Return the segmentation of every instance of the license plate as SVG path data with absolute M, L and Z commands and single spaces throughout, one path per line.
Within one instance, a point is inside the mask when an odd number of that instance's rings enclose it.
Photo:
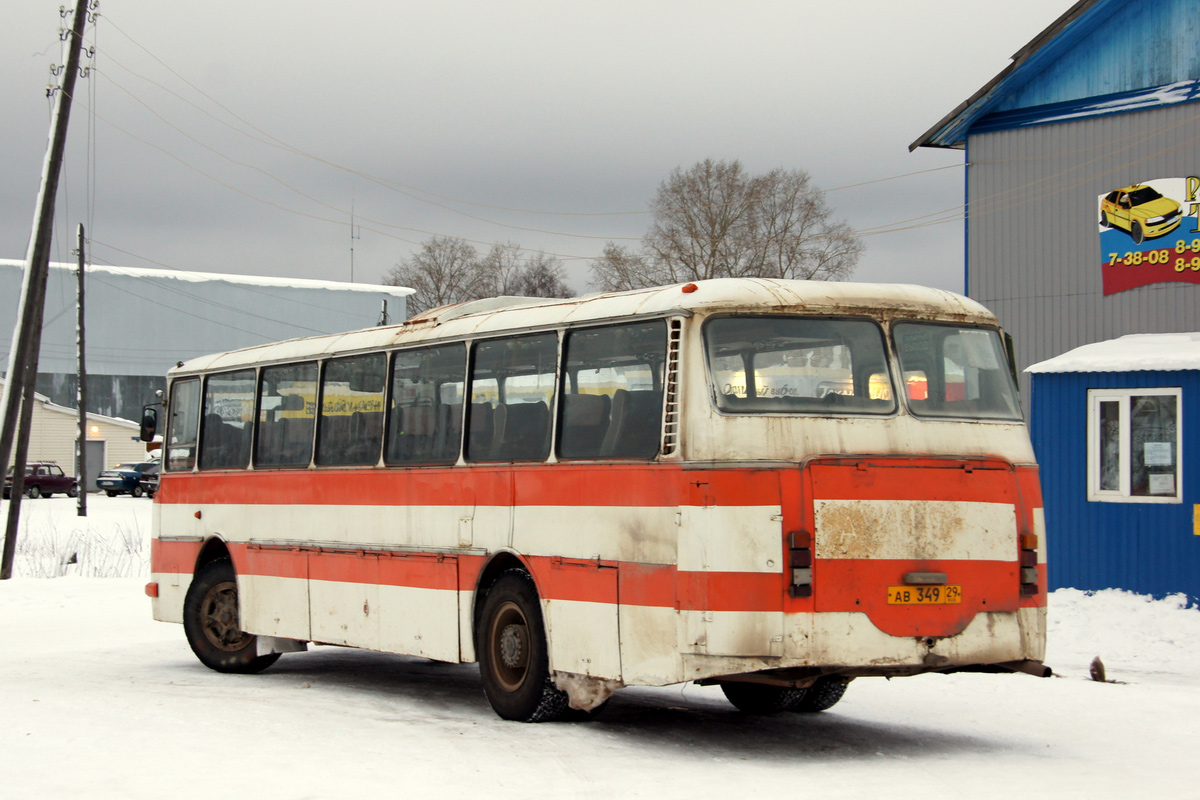
M 891 586 L 887 588 L 887 604 L 957 604 L 962 602 L 962 585 L 938 585 L 936 586 Z

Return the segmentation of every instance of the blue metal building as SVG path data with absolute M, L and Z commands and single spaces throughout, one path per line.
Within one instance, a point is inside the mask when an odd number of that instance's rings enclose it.
M 1050 589 L 1069 587 L 1090 590 L 1121 588 L 1158 597 L 1184 591 L 1193 603 L 1200 602 L 1200 432 L 1200 333 L 1128 335 L 1115 340 L 1087 345 L 1027 368 L 1032 384 L 1031 435 L 1040 466 L 1046 521 Z
M 991 309 L 1014 338 L 1016 360 L 1021 369 L 1082 345 L 1132 334 L 1194 331 L 1200 318 L 1200 269 L 1193 269 L 1191 243 L 1200 239 L 1200 8 L 1197 0 L 1079 0 L 1015 54 L 1010 65 L 936 123 L 911 146 L 963 150 L 965 163 L 965 292 Z M 1180 222 L 1159 235 L 1136 236 L 1116 225 L 1103 225 L 1102 199 L 1134 185 L 1150 185 L 1168 196 Z

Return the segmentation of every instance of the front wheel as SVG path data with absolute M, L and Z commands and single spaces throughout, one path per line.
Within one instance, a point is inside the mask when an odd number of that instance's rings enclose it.
M 67 496 L 71 498 L 77 498 L 79 494 L 79 490 L 77 486 L 68 489 Z
M 131 491 L 132 496 L 135 498 L 140 498 L 143 494 L 143 490 L 140 485 L 134 487 Z
M 1134 221 L 1131 226 L 1130 234 L 1132 239 L 1135 244 L 1141 244 L 1144 240 L 1144 233 L 1140 224 Z
M 568 695 L 555 686 L 548 670 L 548 653 L 540 603 L 532 578 L 524 570 L 514 569 L 504 573 L 490 589 L 484 602 L 477 647 L 484 691 L 493 709 L 503 719 L 526 722 L 543 722 L 561 718 L 568 710 Z
M 185 597 L 183 620 L 186 637 L 194 653 L 204 665 L 215 671 L 233 673 L 256 673 L 268 667 L 278 659 L 279 653 L 257 656 L 256 637 L 243 631 L 240 627 L 238 593 L 235 571 L 229 558 L 220 558 L 201 567 L 195 575 Z
M 118 493 L 118 492 L 109 490 L 111 491 L 106 491 L 107 496 L 111 498 L 112 497 L 116 497 Z
M 41 495 L 41 491 L 40 487 L 36 485 L 31 485 L 26 490 L 26 494 L 29 499 L 38 499 Z

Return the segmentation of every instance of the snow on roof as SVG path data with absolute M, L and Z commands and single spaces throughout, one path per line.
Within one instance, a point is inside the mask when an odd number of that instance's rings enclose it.
M 87 419 L 136 430 L 140 429 L 140 423 L 116 417 L 112 417 L 88 411 Z M 35 401 L 42 404 L 44 410 L 57 413 L 66 414 L 74 417 L 78 415 L 78 410 L 53 403 L 48 397 L 35 391 L 34 395 Z M 5 384 L 5 379 L 0 377 L 0 388 Z
M 1131 334 L 1111 340 L 1084 345 L 1063 354 L 1028 367 L 1024 372 L 1031 373 L 1159 371 L 1200 370 L 1200 332 L 1153 334 Z
M 383 293 L 401 297 L 414 293 L 414 289 L 390 285 L 305 279 L 287 278 L 160 269 L 137 268 L 88 264 L 87 268 L 88 274 L 105 274 L 136 278 L 170 279 L 188 282 L 219 282 L 255 286 L 366 292 L 377 294 Z M 10 266 L 24 269 L 24 261 L 0 258 L 0 266 Z M 76 270 L 77 266 L 73 264 L 51 262 L 50 268 Z

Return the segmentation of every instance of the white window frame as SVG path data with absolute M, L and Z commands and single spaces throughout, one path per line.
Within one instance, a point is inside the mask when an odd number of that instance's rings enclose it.
M 1171 503 L 1178 504 L 1182 502 L 1183 471 L 1182 434 L 1183 421 L 1182 390 L 1178 387 L 1155 387 L 1124 389 L 1088 389 L 1087 445 L 1087 497 L 1090 502 Z M 1131 422 L 1130 405 L 1132 396 L 1172 396 L 1176 399 L 1175 476 L 1175 495 L 1134 496 L 1130 494 Z M 1100 462 L 1099 441 L 1100 407 L 1102 402 L 1118 402 L 1120 406 L 1119 460 L 1120 487 L 1115 490 L 1100 490 Z

